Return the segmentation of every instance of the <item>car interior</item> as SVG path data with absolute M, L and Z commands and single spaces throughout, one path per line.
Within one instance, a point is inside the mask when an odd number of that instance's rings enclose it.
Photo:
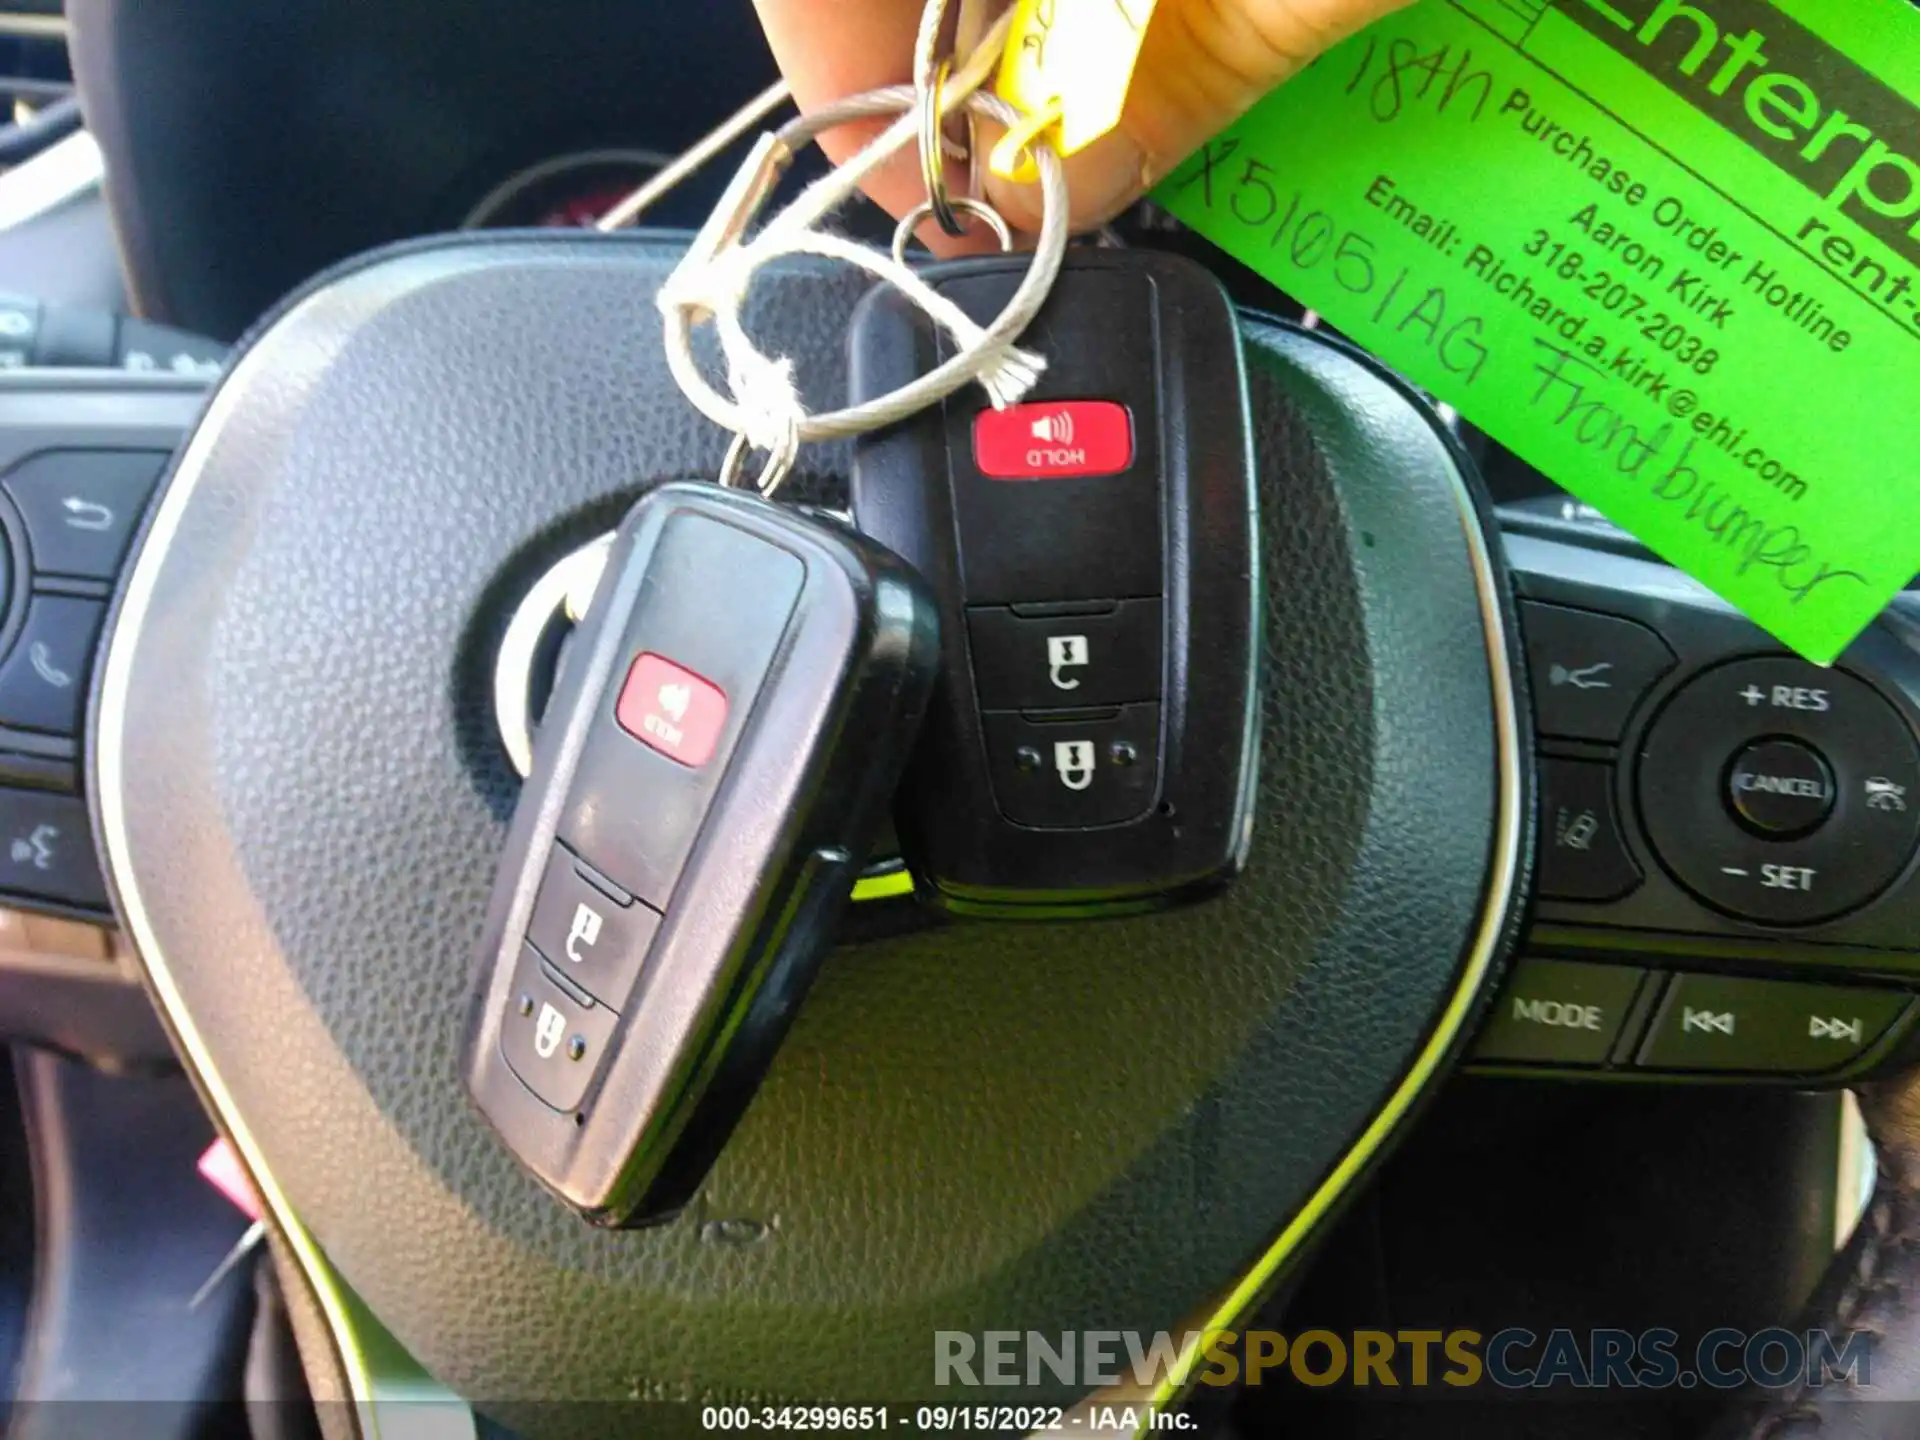
M 1028 1406 L 916 1414 L 919 1429 L 1036 1430 L 1106 1397 L 1192 1433 L 1381 1440 L 1912 1435 L 1920 1420 L 1843 1385 L 1548 1383 L 1544 1338 L 1664 1332 L 1683 1357 L 1714 1336 L 1869 1332 L 1876 1387 L 1920 1377 L 1920 1109 L 1902 1078 L 1920 1063 L 1920 596 L 1905 594 L 1828 670 L 1801 661 L 1698 583 L 1148 202 L 1070 251 L 1056 303 L 1031 332 L 1052 363 L 1040 441 L 1120 450 L 1098 507 L 1005 498 L 974 388 L 891 430 L 801 448 L 781 519 L 702 482 L 734 469 L 727 434 L 688 405 L 661 345 L 660 294 L 747 150 L 741 140 L 615 234 L 594 222 L 779 78 L 749 2 L 7 0 L 0 26 L 0 485 L 0 1017 L 15 1076 L 0 1112 L 0 1403 L 8 1433 L 590 1435 L 710 1430 L 766 1405 Z M 1029 1367 L 981 1387 L 941 1388 L 942 1336 L 1083 1332 L 1523 1335 L 1531 1385 L 1320 1384 L 1285 1366 L 1225 1383 L 1092 1384 Z M 745 320 L 768 352 L 793 356 L 810 410 L 868 399 L 946 354 L 931 323 L 847 267 L 800 258 L 758 276 Z M 652 1021 L 705 981 L 700 947 L 774 954 L 718 1012 Z M 954 296 L 984 323 L 1020 271 L 991 259 L 956 272 Z M 574 988 L 541 962 L 618 942 L 630 971 Z M 1058 741 L 1044 708 L 1079 685 L 1085 738 Z M 884 246 L 892 219 L 855 200 L 839 224 Z

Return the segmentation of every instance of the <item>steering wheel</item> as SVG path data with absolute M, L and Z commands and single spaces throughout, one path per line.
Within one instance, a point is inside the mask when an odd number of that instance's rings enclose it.
M 660 238 L 500 236 L 411 244 L 324 275 L 259 327 L 219 385 L 164 486 L 118 600 L 92 712 L 94 813 L 118 905 L 178 1046 L 266 1201 L 308 1359 L 337 1395 L 379 1399 L 383 1363 L 369 1312 L 445 1386 L 527 1435 L 592 1426 L 555 1400 L 874 1401 L 934 1398 L 940 1333 L 1236 1330 L 1279 1287 L 1462 1052 L 1501 976 L 1531 896 L 1535 762 L 1510 575 L 1472 468 L 1428 405 L 1364 357 L 1318 334 L 1243 316 L 1267 578 L 1256 833 L 1245 873 L 1218 898 L 1162 913 L 1075 923 L 937 919 L 900 900 L 857 905 L 771 1070 L 694 1202 L 669 1224 L 594 1231 L 552 1202 L 489 1132 L 462 1085 L 460 1053 L 480 924 L 519 782 L 494 723 L 494 662 L 517 602 L 656 483 L 717 474 L 727 440 L 684 403 L 662 359 L 655 296 L 679 252 Z M 792 355 L 818 408 L 841 399 L 844 325 L 865 281 L 798 261 L 764 274 L 746 318 L 769 351 Z M 1022 1368 L 994 1403 L 1073 1406 L 1093 1388 Z M 830 446 L 803 457 L 802 494 L 839 502 L 848 455 Z M 1183 1362 L 1134 1394 L 1152 1407 L 1177 1403 L 1196 1368 Z

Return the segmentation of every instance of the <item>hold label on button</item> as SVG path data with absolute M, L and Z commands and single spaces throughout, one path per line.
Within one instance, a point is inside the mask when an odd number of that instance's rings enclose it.
M 1036 402 L 981 412 L 974 421 L 974 461 L 982 474 L 992 479 L 1035 479 L 1083 477 L 1118 473 L 1132 465 L 1134 451 L 1131 419 L 1125 406 L 1106 400 Z

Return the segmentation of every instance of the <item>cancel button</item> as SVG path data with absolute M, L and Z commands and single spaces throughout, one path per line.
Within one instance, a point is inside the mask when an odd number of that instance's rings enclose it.
M 1622 1027 L 1644 976 L 1637 968 L 1539 959 L 1520 960 L 1473 1049 L 1473 1061 L 1529 1062 L 1573 1066 L 1599 1066 L 1605 1062 Z
M 1737 753 L 1727 773 L 1727 801 L 1737 821 L 1750 832 L 1771 839 L 1791 839 L 1807 835 L 1824 823 L 1833 810 L 1835 794 L 1833 774 L 1824 757 L 1809 745 L 1796 739 L 1778 737 L 1755 741 Z

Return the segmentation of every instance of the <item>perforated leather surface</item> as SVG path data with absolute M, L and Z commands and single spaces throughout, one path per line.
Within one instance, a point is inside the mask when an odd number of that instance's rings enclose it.
M 717 467 L 725 439 L 680 400 L 661 360 L 653 295 L 672 252 L 647 240 L 498 238 L 401 252 L 340 276 L 280 317 L 233 372 L 170 484 L 113 645 L 130 646 L 117 877 L 123 905 L 139 908 L 211 1062 L 317 1240 L 394 1334 L 450 1387 L 539 1429 L 570 1413 L 515 1407 L 538 1397 L 761 1396 L 905 1400 L 931 1392 L 934 1330 L 1173 1328 L 1256 1258 L 1380 1109 L 1452 992 L 1487 892 L 1499 791 L 1487 635 L 1456 470 L 1443 443 L 1396 389 L 1314 338 L 1249 324 L 1268 593 L 1263 775 L 1252 864 L 1226 898 L 1162 916 L 1075 925 L 944 924 L 831 956 L 765 1085 L 692 1210 L 662 1229 L 616 1234 L 589 1231 L 524 1176 L 465 1100 L 457 1061 L 470 958 L 515 784 L 489 720 L 492 652 L 511 602 L 546 564 L 612 522 L 643 485 Z M 842 324 L 861 282 L 803 266 L 764 279 L 750 325 L 796 359 L 818 405 L 839 397 Z M 809 483 L 830 497 L 842 457 L 822 450 Z

